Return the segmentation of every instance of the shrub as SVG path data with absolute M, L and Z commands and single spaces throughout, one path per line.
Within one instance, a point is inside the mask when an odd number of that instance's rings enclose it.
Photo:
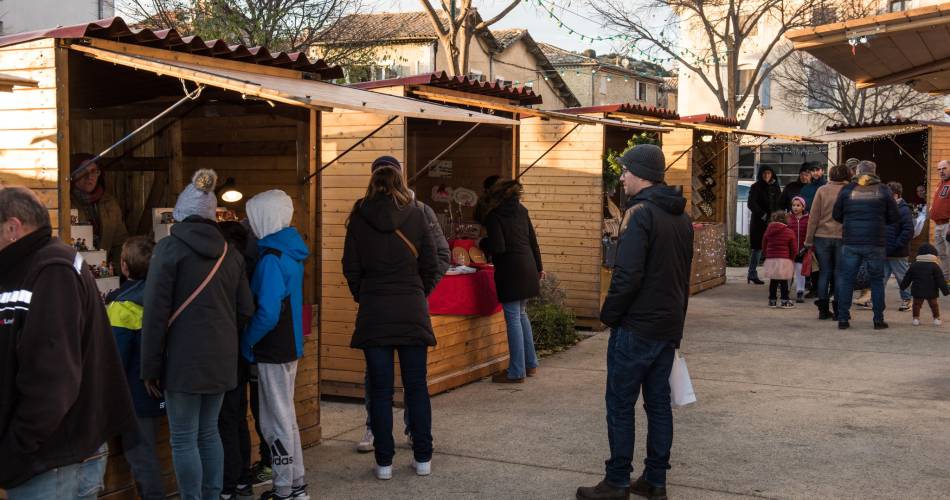
M 727 240 L 726 257 L 726 265 L 729 267 L 744 267 L 748 266 L 750 253 L 749 242 L 749 238 L 744 235 L 736 234 L 733 239 Z
M 575 329 L 575 317 L 573 311 L 564 307 L 565 293 L 560 286 L 560 281 L 554 273 L 547 273 L 545 279 L 541 281 L 540 296 L 529 301 L 527 311 L 532 327 L 536 349 L 540 351 L 559 351 L 566 347 L 576 344 L 578 340 Z

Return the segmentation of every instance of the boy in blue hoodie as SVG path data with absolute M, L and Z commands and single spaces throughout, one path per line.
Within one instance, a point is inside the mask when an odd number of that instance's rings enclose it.
M 140 429 L 139 444 L 132 448 L 124 450 L 125 457 L 131 468 L 142 500 L 157 500 L 165 498 L 161 465 L 155 450 L 156 434 L 160 420 L 165 413 L 165 400 L 153 398 L 148 392 L 140 376 L 141 335 L 145 281 L 154 245 L 152 240 L 144 236 L 136 236 L 126 240 L 122 247 L 120 263 L 121 272 L 128 280 L 107 298 L 107 312 L 129 385 Z
M 258 367 L 261 429 L 271 450 L 274 488 L 263 495 L 260 500 L 282 500 L 286 499 L 309 500 L 306 489 L 302 449 L 295 409 L 294 394 L 297 360 L 303 356 L 303 262 L 309 255 L 308 247 L 296 229 L 290 226 L 293 214 L 293 202 L 287 194 L 280 190 L 271 190 L 252 197 L 246 204 L 248 219 L 254 233 L 258 238 L 259 259 L 251 281 L 251 288 L 257 304 L 257 309 L 241 338 L 241 354 L 249 362 L 256 362 Z

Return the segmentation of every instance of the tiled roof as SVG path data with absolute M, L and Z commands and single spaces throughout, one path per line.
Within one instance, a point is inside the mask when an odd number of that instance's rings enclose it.
M 328 65 L 322 59 L 312 61 L 302 52 L 287 53 L 281 52 L 273 53 L 264 47 L 247 47 L 243 45 L 234 45 L 218 39 L 206 41 L 197 36 L 181 36 L 176 30 L 157 30 L 130 28 L 119 16 L 89 23 L 46 29 L 0 37 L 0 47 L 4 47 L 47 38 L 65 39 L 98 38 L 166 50 L 282 68 L 318 74 L 323 79 L 341 78 L 343 74 L 341 67 Z
M 450 77 L 444 72 L 381 80 L 352 84 L 351 87 L 367 90 L 398 86 L 424 85 L 495 97 L 499 97 L 515 101 L 522 105 L 540 104 L 542 101 L 541 96 L 535 94 L 530 87 L 521 87 L 505 86 L 497 82 L 482 82 L 464 77 Z
M 609 68 L 621 73 L 625 73 L 634 76 L 649 78 L 655 80 L 670 76 L 670 72 L 661 66 L 645 61 L 613 55 L 590 57 L 545 43 L 537 44 L 554 66 L 598 66 L 602 68 Z M 627 61 L 627 66 L 617 63 L 618 57 Z
M 860 122 L 855 124 L 837 123 L 827 127 L 826 130 L 834 132 L 844 130 L 864 128 L 872 128 L 905 125 L 914 125 L 920 123 L 919 120 L 899 118 L 890 118 L 881 120 Z
M 593 64 L 597 62 L 583 55 L 554 46 L 546 43 L 540 42 L 538 45 L 554 66 L 555 65 L 580 64 Z
M 704 123 L 734 127 L 740 126 L 738 120 L 721 116 L 709 114 L 699 114 L 697 115 L 684 116 L 680 119 L 685 122 L 696 123 Z
M 513 29 L 492 30 L 491 32 L 495 39 L 500 50 L 503 50 L 519 40 L 527 33 L 527 29 L 517 28 L 511 28 Z
M 427 12 L 418 11 L 416 12 L 393 12 L 370 14 L 354 14 L 346 16 L 322 33 L 318 38 L 317 44 L 324 43 L 330 44 L 341 43 L 371 43 L 401 41 L 420 41 L 437 40 L 438 36 Z M 478 35 L 494 47 L 496 42 L 490 31 L 486 30 Z M 444 26 L 448 21 L 448 17 L 443 11 L 437 11 Z
M 619 113 L 663 119 L 672 120 L 676 120 L 680 118 L 676 111 L 663 108 L 656 107 L 633 103 L 621 103 L 619 104 L 614 104 L 595 106 L 571 108 L 560 110 L 562 112 L 573 114 L 600 113 Z

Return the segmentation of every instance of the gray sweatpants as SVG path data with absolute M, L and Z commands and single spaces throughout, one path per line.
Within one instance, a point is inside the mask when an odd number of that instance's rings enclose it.
M 305 473 L 299 429 L 297 423 L 294 400 L 294 392 L 297 367 L 297 360 L 289 363 L 280 364 L 258 363 L 261 430 L 271 451 L 274 489 L 278 495 L 289 495 L 293 487 L 303 485 Z

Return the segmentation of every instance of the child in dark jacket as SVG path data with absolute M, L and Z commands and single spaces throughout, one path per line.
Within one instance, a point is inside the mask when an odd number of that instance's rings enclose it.
M 113 294 L 114 298 L 108 303 L 107 312 L 129 385 L 139 425 L 138 446 L 124 450 L 124 455 L 132 470 L 140 496 L 144 500 L 156 500 L 165 498 L 161 465 L 155 449 L 156 433 L 160 420 L 165 413 L 164 400 L 151 397 L 140 377 L 141 336 L 145 282 L 154 245 L 152 240 L 144 236 L 137 236 L 127 239 L 122 247 L 120 263 L 121 272 L 128 280 Z
M 912 312 L 913 316 L 913 325 L 918 327 L 921 307 L 925 300 L 928 304 L 933 316 L 933 322 L 936 327 L 941 325 L 939 306 L 937 299 L 939 291 L 946 295 L 950 295 L 950 290 L 944 277 L 939 262 L 936 249 L 931 244 L 924 244 L 919 248 L 916 260 L 910 267 L 900 284 L 902 291 L 911 286 L 911 294 L 913 298 Z
M 796 289 L 796 303 L 803 303 L 806 283 L 806 278 L 802 273 L 803 262 L 806 252 L 805 242 L 809 220 L 809 215 L 806 209 L 806 200 L 801 196 L 796 196 L 792 199 L 791 206 L 791 213 L 788 214 L 787 223 L 790 229 L 795 233 L 796 239 L 796 255 L 794 259 L 794 277 Z
M 795 233 L 786 223 L 787 218 L 785 211 L 777 211 L 772 213 L 770 222 L 763 237 L 762 247 L 765 255 L 764 277 L 771 280 L 769 288 L 769 307 L 778 307 L 776 292 L 779 287 L 781 291 L 781 308 L 794 308 L 794 303 L 789 298 L 789 280 L 794 276 L 794 261 L 797 251 L 797 239 Z

